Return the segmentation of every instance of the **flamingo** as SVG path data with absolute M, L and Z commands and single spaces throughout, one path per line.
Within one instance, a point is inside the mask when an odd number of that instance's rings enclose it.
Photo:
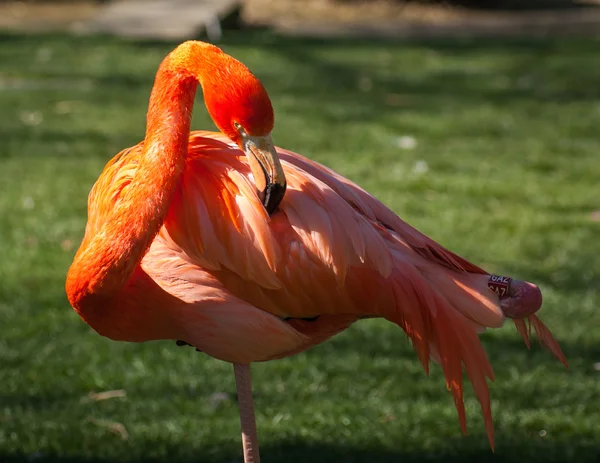
M 239 399 L 244 461 L 258 463 L 259 457 L 249 364 L 293 355 L 323 342 L 363 318 L 382 317 L 400 326 L 409 337 L 427 374 L 431 359 L 440 364 L 457 408 L 461 428 L 464 434 L 466 423 L 463 401 L 463 368 L 481 405 L 490 444 L 493 450 L 493 428 L 487 379 L 493 380 L 493 371 L 477 335 L 487 328 L 498 328 L 510 317 L 528 346 L 532 325 L 540 341 L 566 365 L 566 360 L 557 342 L 535 313 L 541 306 L 541 291 L 531 283 L 493 275 L 453 253 L 410 226 L 372 196 L 337 173 L 298 154 L 274 146 L 270 135 L 274 125 L 273 107 L 264 87 L 247 67 L 212 44 L 189 40 L 175 48 L 160 64 L 150 98 L 144 141 L 119 153 L 106 166 L 89 194 L 86 232 L 67 275 L 66 292 L 73 309 L 99 334 L 118 341 L 139 342 L 168 339 L 189 345 L 217 359 L 233 363 Z M 198 83 L 202 89 L 207 110 L 220 132 L 190 131 L 192 108 Z

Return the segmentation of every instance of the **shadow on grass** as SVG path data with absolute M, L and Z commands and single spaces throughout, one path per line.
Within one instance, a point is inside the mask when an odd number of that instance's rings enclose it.
M 432 111 L 438 110 L 436 98 L 443 95 L 509 105 L 517 99 L 564 102 L 600 99 L 600 88 L 596 85 L 598 74 L 586 58 L 598 48 L 596 43 L 589 40 L 581 43 L 556 39 L 477 39 L 427 40 L 394 42 L 374 40 L 342 39 L 321 40 L 306 38 L 283 37 L 267 32 L 248 33 L 231 31 L 218 46 L 254 49 L 276 53 L 292 65 L 301 63 L 303 74 L 284 84 L 278 77 L 260 76 L 272 95 L 287 94 L 318 99 L 323 96 L 334 103 L 339 97 L 348 105 L 349 113 L 345 115 L 345 120 L 381 118 L 381 111 L 398 109 L 392 105 L 387 106 L 376 96 L 392 93 L 412 96 L 418 99 L 419 106 Z M 496 74 L 509 78 L 509 85 L 497 86 L 490 75 L 473 74 L 467 69 L 448 69 L 443 67 L 417 79 L 406 78 L 401 71 L 388 78 L 374 75 L 378 69 L 387 67 L 385 60 L 371 69 L 357 64 L 334 62 L 318 55 L 322 48 L 349 49 L 377 44 L 385 43 L 386 50 L 401 50 L 407 46 L 454 57 L 482 53 L 503 56 L 502 67 L 498 67 Z M 120 74 L 117 70 L 106 77 L 61 68 L 60 73 L 75 78 L 91 78 L 97 86 L 120 87 L 129 90 L 152 84 L 154 74 L 143 77 Z M 512 84 L 521 76 L 541 77 L 561 73 L 561 85 L 549 89 L 542 85 Z M 179 42 L 124 42 L 127 46 L 147 50 L 165 50 L 165 54 Z M 567 46 L 570 60 L 581 58 L 587 72 L 582 73 L 572 64 L 564 68 L 554 60 L 558 54 L 565 54 L 565 43 L 575 43 Z M 0 40 L 23 44 L 35 41 L 31 36 L 0 33 Z M 357 82 L 364 76 L 373 78 L 372 92 L 359 92 Z M 103 37 L 91 37 L 79 46 L 81 50 L 102 43 Z M 120 43 L 115 39 L 105 38 L 111 43 Z M 308 74 L 315 79 L 305 79 Z M 346 99 L 350 93 L 353 99 Z
M 53 158 L 81 157 L 82 153 L 80 148 L 82 144 L 89 148 L 85 150 L 85 158 L 91 158 L 96 157 L 105 158 L 112 155 L 116 155 L 120 150 L 138 143 L 143 139 L 143 134 L 115 133 L 108 135 L 99 130 L 87 130 L 51 129 L 43 127 L 19 127 L 7 129 L 0 127 L 0 139 L 4 140 L 0 150 L 0 159 L 14 157 L 21 158 L 47 156 L 45 152 L 30 150 L 23 150 L 19 151 L 8 149 L 12 146 L 22 145 L 26 142 L 34 142 L 43 146 L 62 146 L 62 150 L 54 150 Z M 113 151 L 109 149 L 114 146 Z
M 398 111 L 398 106 L 382 104 L 382 97 L 391 94 L 406 95 L 408 107 L 414 101 L 419 110 L 439 111 L 439 97 L 448 96 L 468 102 L 490 102 L 497 105 L 508 106 L 519 100 L 562 103 L 600 99 L 600 89 L 592 84 L 596 79 L 593 72 L 573 74 L 573 68 L 563 68 L 555 61 L 556 55 L 560 50 L 560 42 L 551 40 L 524 41 L 516 40 L 501 41 L 471 40 L 432 41 L 412 42 L 411 45 L 443 55 L 453 56 L 483 52 L 487 54 L 503 55 L 504 59 L 494 74 L 474 74 L 468 69 L 450 69 L 443 67 L 435 71 L 431 70 L 417 79 L 407 77 L 400 72 L 392 77 L 386 78 L 375 74 L 388 65 L 383 62 L 372 68 L 331 61 L 319 56 L 318 49 L 325 47 L 359 47 L 373 42 L 347 40 L 320 42 L 309 40 L 278 39 L 272 44 L 266 43 L 264 47 L 285 58 L 290 64 L 301 63 L 314 79 L 298 79 L 285 88 L 286 93 L 327 97 L 325 101 L 342 100 L 348 109 L 344 114 L 344 121 L 383 119 L 381 112 Z M 372 77 L 372 91 L 360 92 L 358 86 L 360 78 Z M 560 84 L 547 88 L 546 77 L 563 72 Z M 405 45 L 401 43 L 386 43 L 387 49 L 401 49 Z M 507 85 L 498 85 L 493 77 L 502 76 L 507 78 Z M 238 47 L 246 45 L 232 38 L 224 44 L 234 44 Z M 267 87 L 277 89 L 278 83 L 267 78 Z M 521 77 L 531 77 L 535 83 L 519 82 Z M 575 54 L 586 55 L 586 47 L 576 49 Z M 352 101 L 347 100 L 348 94 L 352 94 Z
M 288 441 L 273 445 L 265 445 L 261 447 L 261 460 L 266 463 L 273 462 L 300 463 L 310 462 L 315 463 L 393 463 L 419 463 L 423 462 L 440 463 L 479 462 L 510 463 L 525 461 L 529 463 L 563 463 L 575 460 L 579 463 L 596 463 L 600 454 L 600 444 L 579 443 L 575 440 L 560 442 L 538 438 L 512 436 L 499 446 L 494 453 L 484 446 L 467 448 L 468 438 L 450 438 L 450 444 L 456 444 L 457 448 L 443 449 L 431 449 L 427 451 L 407 451 L 387 450 L 382 448 L 338 447 L 334 445 L 305 443 L 301 441 Z M 85 457 L 52 455 L 0 454 L 0 460 L 4 463 L 29 463 L 33 461 L 40 463 L 123 463 L 142 461 L 149 463 L 241 463 L 242 459 L 230 444 L 225 446 L 231 449 L 221 452 L 216 456 L 202 455 L 202 451 L 194 451 L 178 446 L 168 449 L 170 456 L 166 458 L 143 457 L 132 459 Z M 148 442 L 148 447 L 152 446 L 152 442 Z
M 254 70 L 274 98 L 294 97 L 295 110 L 333 126 L 355 123 L 375 123 L 396 133 L 399 129 L 397 115 L 409 111 L 425 116 L 466 106 L 490 105 L 508 111 L 524 111 L 522 104 L 550 103 L 563 104 L 600 102 L 600 66 L 591 65 L 590 57 L 596 54 L 597 42 L 588 40 L 583 42 L 548 39 L 480 40 L 465 39 L 387 42 L 380 51 L 402 49 L 408 46 L 445 59 L 461 56 L 466 61 L 471 55 L 476 59 L 493 56 L 502 57 L 487 72 L 480 72 L 479 68 L 441 66 L 429 67 L 419 76 L 402 73 L 402 63 L 391 63 L 385 59 L 369 60 L 370 66 L 361 65 L 361 60 L 332 60 L 320 51 L 326 49 L 362 49 L 382 42 L 350 39 L 318 40 L 282 37 L 266 32 L 228 32 L 220 45 L 252 50 L 257 49 L 272 53 L 289 66 L 289 78 L 281 79 L 282 72 L 269 73 L 268 64 Z M 86 95 L 86 101 L 103 103 L 106 98 L 105 92 L 120 89 L 125 103 L 130 97 L 137 105 L 138 98 L 147 98 L 154 76 L 155 69 L 146 75 L 128 75 L 115 71 L 109 75 L 97 75 L 90 71 L 57 67 L 37 79 L 64 79 L 70 82 L 87 81 L 94 89 Z M 91 132 L 69 133 L 46 131 L 37 127 L 0 131 L 6 142 L 17 143 L 22 139 L 34 138 L 46 142 L 73 141 L 74 136 L 100 144 L 108 142 L 105 134 Z M 157 68 L 161 56 L 176 46 L 176 42 L 120 42 L 115 39 L 91 36 L 76 45 L 78 53 L 85 54 L 104 42 L 124 45 L 144 53 L 152 50 L 157 53 Z M 460 126 L 462 136 L 498 135 L 498 126 Z M 0 40 L 29 47 L 39 43 L 39 36 L 0 34 Z M 135 143 L 143 137 L 142 133 L 118 134 L 111 138 L 120 148 Z M 369 80 L 371 89 L 367 92 L 360 91 L 360 81 Z M 596 130 L 585 126 L 577 129 L 582 132 Z M 196 111 L 204 115 L 204 109 L 198 103 Z M 411 123 L 407 119 L 403 124 L 409 128 Z M 399 71 L 389 72 L 390 65 Z

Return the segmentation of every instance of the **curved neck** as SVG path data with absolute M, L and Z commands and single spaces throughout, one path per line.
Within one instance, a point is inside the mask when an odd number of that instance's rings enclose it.
M 141 153 L 131 159 L 137 166 L 130 183 L 122 189 L 118 195 L 110 195 L 116 188 L 115 181 L 122 173 L 116 172 L 112 182 L 106 184 L 108 191 L 96 191 L 95 201 L 110 202 L 109 207 L 95 209 L 110 210 L 109 214 L 94 222 L 103 224 L 94 230 L 86 230 L 86 235 L 67 276 L 67 292 L 70 302 L 79 312 L 88 301 L 111 298 L 126 284 L 139 264 L 162 225 L 184 170 L 187 152 L 193 103 L 198 83 L 202 83 L 206 72 L 211 72 L 215 64 L 207 55 L 206 51 L 215 47 L 197 42 L 185 42 L 164 59 L 157 73 L 149 103 L 146 134 Z

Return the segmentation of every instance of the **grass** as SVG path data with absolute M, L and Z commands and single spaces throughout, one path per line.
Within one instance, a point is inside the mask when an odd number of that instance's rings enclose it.
M 247 64 L 266 84 L 277 112 L 275 142 L 328 165 L 367 188 L 409 222 L 445 245 L 493 271 L 539 282 L 546 296 L 543 317 L 561 343 L 572 367 L 567 371 L 536 345 L 528 352 L 511 326 L 482 336 L 498 377 L 492 388 L 497 440 L 496 454 L 489 452 L 477 403 L 468 393 L 469 436 L 461 436 L 453 404 L 437 366 L 427 379 L 399 328 L 379 321 L 363 322 L 322 346 L 292 358 L 253 366 L 263 461 L 316 462 L 468 461 L 595 462 L 600 456 L 600 374 L 593 365 L 600 360 L 600 217 L 600 86 L 598 40 L 382 42 L 319 42 L 243 33 L 228 36 L 222 46 Z M 3 35 L 0 44 L 0 372 L 0 462 L 231 462 L 240 460 L 239 427 L 231 366 L 165 341 L 141 345 L 114 343 L 95 334 L 71 311 L 63 290 L 65 273 L 84 230 L 86 195 L 108 158 L 143 138 L 146 105 L 156 67 L 173 44 L 137 44 L 102 38 Z M 100 401 L 84 401 L 90 391 L 126 390 L 126 397 Z M 199 103 L 194 120 L 194 128 L 213 127 Z

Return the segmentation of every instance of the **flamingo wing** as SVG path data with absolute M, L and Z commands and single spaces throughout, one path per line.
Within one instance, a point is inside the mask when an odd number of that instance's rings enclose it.
M 461 428 L 465 428 L 463 397 L 463 367 L 470 379 L 482 407 L 490 441 L 493 435 L 487 378 L 493 379 L 493 372 L 477 334 L 487 327 L 500 327 L 505 319 L 497 295 L 487 288 L 487 272 L 444 248 L 405 223 L 386 207 L 362 189 L 327 168 L 289 151 L 278 149 L 288 182 L 288 192 L 278 211 L 269 218 L 255 192 L 250 171 L 241 153 L 224 136 L 197 131 L 191 136 L 187 166 L 183 181 L 155 244 L 187 269 L 183 282 L 197 281 L 203 275 L 210 275 L 211 280 L 194 286 L 217 286 L 221 295 L 245 302 L 236 311 L 216 310 L 211 312 L 212 324 L 228 325 L 232 316 L 246 325 L 251 318 L 267 325 L 248 331 L 244 339 L 219 357 L 230 359 L 270 336 L 275 325 L 291 343 L 275 343 L 250 361 L 264 360 L 293 354 L 325 340 L 361 318 L 375 316 L 384 317 L 402 327 L 409 336 L 426 371 L 431 357 L 441 364 L 459 413 Z M 180 270 L 165 272 L 154 265 L 152 249 L 141 265 L 158 281 Z M 185 331 L 186 340 L 199 348 L 208 333 L 199 328 Z M 180 317 L 191 320 L 207 312 L 205 303 L 200 302 Z M 240 336 L 236 327 L 218 340 L 225 343 Z
M 390 286 L 391 281 L 406 279 L 427 293 L 426 280 L 439 273 L 440 285 L 451 283 L 457 292 L 469 293 L 468 284 L 472 274 L 485 275 L 483 271 L 445 249 L 403 222 L 371 196 L 347 180 L 319 165 L 290 152 L 280 150 L 289 190 L 278 212 L 269 218 L 254 189 L 249 167 L 239 150 L 218 133 L 195 132 L 191 137 L 186 171 L 159 236 L 166 246 L 199 268 L 210 272 L 233 294 L 280 318 L 303 318 L 329 314 L 377 315 L 387 317 L 397 298 Z M 481 316 L 476 309 L 466 309 L 471 320 L 485 326 L 499 326 L 504 318 L 498 306 L 498 298 L 486 288 L 485 277 L 475 303 L 485 305 L 492 318 Z M 411 298 L 407 296 L 405 305 L 410 305 Z
M 465 427 L 462 374 L 464 368 L 481 403 L 490 440 L 493 435 L 487 378 L 493 379 L 493 372 L 477 334 L 487 327 L 500 327 L 505 319 L 497 295 L 487 288 L 487 274 L 480 268 L 459 257 L 412 228 L 365 191 L 327 168 L 291 152 L 278 149 L 289 187 L 278 211 L 269 217 L 258 198 L 245 156 L 224 136 L 206 131 L 191 134 L 185 172 L 164 224 L 128 285 L 111 301 L 120 320 L 106 324 L 109 338 L 131 340 L 180 339 L 217 358 L 240 364 L 292 355 L 319 343 L 364 317 L 383 317 L 401 326 L 410 338 L 426 371 L 431 357 L 442 365 L 449 389 L 453 393 L 463 431 Z M 87 226 L 99 228 L 104 212 L 118 201 L 120 193 L 129 185 L 136 168 L 139 145 L 115 157 L 90 195 L 90 209 L 97 217 Z M 534 327 L 543 334 L 555 353 L 557 344 L 536 317 Z M 130 325 L 136 324 L 136 339 L 132 339 Z

